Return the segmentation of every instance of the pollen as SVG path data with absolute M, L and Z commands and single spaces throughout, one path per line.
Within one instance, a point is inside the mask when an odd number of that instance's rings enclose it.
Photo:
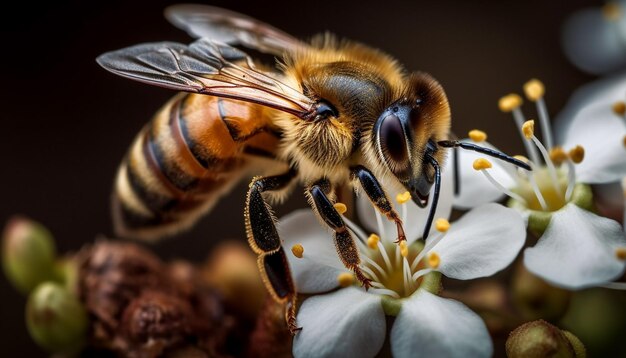
M 440 256 L 435 252 L 431 252 L 428 256 L 428 263 L 431 268 L 436 269 L 438 268 L 441 262 Z
M 407 257 L 408 257 L 409 252 L 408 247 L 406 243 L 406 241 L 402 241 L 399 243 L 400 251 L 401 255 L 406 258 Z
M 486 169 L 492 168 L 492 165 L 490 161 L 484 158 L 477 158 L 473 163 L 473 168 L 478 171 Z
M 396 195 L 396 201 L 401 204 L 403 204 L 407 202 L 411 199 L 411 195 L 410 192 L 406 191 L 402 193 Z
M 543 97 L 545 93 L 545 88 L 542 82 L 537 79 L 532 79 L 525 83 L 523 87 L 526 97 L 531 101 L 535 102 Z
M 371 234 L 368 238 L 367 240 L 367 244 L 369 248 L 373 249 L 377 249 L 380 238 L 379 236 L 375 234 Z
M 612 109 L 615 114 L 622 116 L 626 114 L 626 102 L 621 101 L 617 101 L 619 102 L 615 102 L 612 106 Z
M 354 275 L 352 273 L 342 272 L 344 273 L 340 273 L 337 277 L 337 281 L 340 286 L 345 288 L 346 287 L 353 285 L 355 281 Z
M 338 214 L 342 214 L 346 213 L 347 209 L 347 207 L 344 203 L 338 202 L 333 205 L 335 209 L 340 213 Z
M 605 19 L 609 21 L 616 21 L 620 19 L 621 15 L 621 9 L 619 4 L 615 2 L 609 2 L 603 6 L 602 9 L 602 13 Z
M 553 147 L 550 151 L 549 156 L 553 163 L 558 166 L 560 165 L 568 159 L 568 155 L 567 154 L 563 149 L 562 147 L 556 146 L 558 147 Z
M 475 142 L 484 142 L 487 138 L 487 134 L 483 131 L 475 129 L 470 131 L 469 131 L 468 135 L 471 140 Z
M 626 146 L 626 134 L 623 138 L 623 144 L 625 148 Z
M 526 139 L 532 139 L 532 138 L 534 135 L 534 120 L 527 120 L 522 126 L 522 131 Z
M 626 247 L 620 247 L 615 250 L 616 257 L 620 260 L 622 261 L 626 261 Z
M 577 164 L 581 163 L 584 159 L 585 151 L 583 147 L 579 145 L 576 146 L 570 150 L 568 154 L 572 161 Z
M 500 98 L 500 99 L 498 103 L 499 109 L 504 112 L 510 112 L 517 108 L 521 106 L 523 102 L 522 98 L 518 95 L 513 93 Z
M 302 245 L 300 244 L 296 244 L 292 246 L 291 250 L 294 256 L 298 258 L 302 258 L 303 257 L 304 249 Z
M 436 230 L 443 233 L 448 231 L 450 227 L 450 224 L 448 220 L 441 218 L 440 218 L 435 221 L 435 226 Z

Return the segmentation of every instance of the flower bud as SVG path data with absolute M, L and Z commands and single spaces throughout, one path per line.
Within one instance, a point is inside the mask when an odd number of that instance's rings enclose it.
M 547 357 L 579 357 L 565 334 L 558 328 L 542 320 L 539 320 L 526 323 L 514 330 L 510 335 L 506 342 L 506 353 L 509 358 L 528 357 L 534 357 L 538 358 Z
M 25 218 L 13 217 L 7 224 L 3 232 L 2 245 L 2 262 L 5 275 L 20 292 L 27 294 L 42 282 L 55 279 L 55 247 L 52 236 L 48 230 L 40 224 Z
M 26 322 L 31 337 L 42 347 L 51 352 L 61 352 L 66 353 L 76 351 L 84 342 L 88 324 L 88 319 L 85 309 L 75 296 L 58 283 L 46 282 L 36 287 L 29 297 L 26 308 Z
M 533 320 L 541 318 L 553 321 L 560 319 L 567 311 L 571 296 L 571 292 L 563 289 L 552 286 L 528 271 L 521 262 L 517 266 L 514 273 L 512 281 L 512 300 L 515 307 L 521 314 L 524 319 L 529 320 Z

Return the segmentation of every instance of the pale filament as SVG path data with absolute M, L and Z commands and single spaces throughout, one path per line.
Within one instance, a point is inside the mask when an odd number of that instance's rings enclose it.
M 566 190 L 565 199 L 568 203 L 570 201 L 575 185 L 576 181 L 576 177 L 574 164 L 571 159 L 568 158 L 566 161 L 568 169 L 568 185 Z
M 484 169 L 480 170 L 491 183 L 499 190 L 508 196 L 528 206 L 527 202 L 524 198 L 517 194 L 509 190 L 503 186 L 498 182 L 491 175 L 488 171 L 488 169 Z
M 539 120 L 541 124 L 542 132 L 542 136 L 548 148 L 553 148 L 553 141 L 552 137 L 550 121 L 547 109 L 543 98 L 539 98 L 536 100 L 536 104 Z
M 417 256 L 413 261 L 411 265 L 411 270 L 414 270 L 417 266 L 430 250 L 431 250 L 444 238 L 447 233 L 448 232 L 443 232 L 429 240 L 426 243 L 423 249 Z
M 531 138 L 533 142 L 540 151 L 546 163 L 548 170 L 549 174 L 552 178 L 553 184 L 557 194 L 561 195 L 563 194 L 558 184 L 558 178 L 556 169 L 546 149 L 541 142 L 535 137 L 534 133 Z

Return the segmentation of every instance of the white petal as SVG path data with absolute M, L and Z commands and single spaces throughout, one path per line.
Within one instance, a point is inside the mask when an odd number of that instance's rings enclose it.
M 623 141 L 626 134 L 626 125 L 623 119 L 618 117 L 612 110 L 612 103 L 599 103 L 599 104 L 583 108 L 574 118 L 567 132 L 563 145 L 566 150 L 578 145 L 582 145 L 585 150 L 585 158 L 576 168 L 577 180 L 586 183 L 604 183 L 617 181 L 626 176 L 626 148 Z
M 459 164 L 460 194 L 455 196 L 453 204 L 455 208 L 468 209 L 487 203 L 501 200 L 505 196 L 502 192 L 490 183 L 483 173 L 473 169 L 473 164 L 476 159 L 481 158 L 488 158 L 493 166 L 489 172 L 498 182 L 506 188 L 510 188 L 515 186 L 515 181 L 511 175 L 511 166 L 508 164 L 480 153 L 467 150 L 459 149 Z M 487 142 L 482 142 L 477 144 L 484 147 L 496 150 L 498 150 Z M 452 158 L 447 165 L 453 170 Z M 475 143 L 466 139 L 466 142 Z
M 626 241 L 623 232 L 619 224 L 612 220 L 596 215 L 569 203 L 567 206 L 553 214 L 551 221 L 543 235 L 534 247 L 526 249 L 524 253 L 524 262 L 529 271 L 556 285 L 571 289 L 578 289 L 598 285 L 612 280 L 620 276 L 624 271 L 624 262 L 617 259 L 615 251 L 618 247 L 626 247 Z
M 480 317 L 460 302 L 450 299 L 446 299 L 432 294 L 421 289 L 403 302 L 402 307 L 391 330 L 391 349 L 394 357 L 488 357 L 492 355 L 493 348 L 490 336 L 484 323 Z
M 410 243 L 422 237 L 424 228 L 432 203 L 432 199 L 426 208 L 419 208 L 412 200 L 406 203 L 401 205 L 395 199 L 398 192 L 388 190 L 388 196 L 392 201 L 394 207 L 400 216 L 402 216 L 402 206 L 406 206 L 407 213 L 404 228 L 408 243 Z M 357 199 L 357 212 L 360 220 L 364 227 L 371 233 L 378 233 L 384 240 L 394 241 L 398 238 L 395 224 L 382 215 L 383 228 L 382 233 L 378 228 L 375 210 L 373 206 L 365 194 L 360 194 Z M 453 186 L 453 176 L 446 166 L 442 171 L 442 180 L 439 201 L 435 214 L 435 218 L 448 218 L 452 210 Z M 432 227 L 430 233 L 432 233 L 436 230 Z
M 490 203 L 474 209 L 466 214 L 459 220 L 453 223 L 445 237 L 430 251 L 435 252 L 440 256 L 440 264 L 438 271 L 448 277 L 465 280 L 474 278 L 490 276 L 506 267 L 514 260 L 525 241 L 526 236 L 525 223 L 520 214 L 516 211 L 498 204 Z
M 602 74 L 617 70 L 626 66 L 626 57 L 624 51 L 624 34 L 626 30 L 623 17 L 617 22 L 607 21 L 599 7 L 580 10 L 574 14 L 564 23 L 562 41 L 564 51 L 569 60 L 582 70 L 595 74 Z
M 294 337 L 293 346 L 294 357 L 374 357 L 380 350 L 384 342 L 386 334 L 386 324 L 380 296 L 367 293 L 360 289 L 350 287 L 327 294 L 313 296 L 304 301 L 297 315 L 297 324 L 303 329 Z
M 298 293 L 313 293 L 326 292 L 338 287 L 337 276 L 342 272 L 348 271 L 341 262 L 335 249 L 331 232 L 322 226 L 310 209 L 302 209 L 285 216 L 280 220 L 278 225 L 279 233 L 284 242 L 283 246 L 287 254 Z M 291 251 L 292 245 L 301 244 L 305 250 L 302 258 L 295 257 Z

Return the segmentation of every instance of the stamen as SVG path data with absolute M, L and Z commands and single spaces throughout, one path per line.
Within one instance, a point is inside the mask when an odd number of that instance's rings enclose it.
M 375 249 L 377 248 L 380 241 L 380 237 L 379 236 L 375 234 L 371 234 L 368 238 L 367 240 L 367 244 L 371 249 Z
M 576 173 L 573 161 L 568 159 L 567 161 L 566 161 L 568 169 L 568 184 L 566 190 L 565 198 L 566 202 L 569 202 L 573 193 L 574 187 L 575 189 L 576 179 Z
M 534 193 L 543 211 L 548 211 L 548 207 L 544 197 L 535 180 L 534 176 L 531 172 L 527 177 L 530 183 Z
M 346 287 L 353 285 L 355 281 L 354 275 L 351 273 L 343 272 L 345 273 L 340 273 L 337 277 L 337 281 L 340 286 L 345 288 Z
M 335 209 L 336 209 L 338 213 L 342 215 L 347 212 L 347 207 L 344 203 L 338 202 L 333 205 Z
M 614 113 L 620 116 L 624 116 L 626 113 L 626 102 L 620 101 L 619 102 L 615 102 L 612 106 L 612 109 Z
M 304 249 L 302 245 L 300 244 L 296 244 L 292 246 L 291 250 L 294 256 L 298 258 L 302 258 L 303 256 Z
M 617 21 L 619 20 L 621 16 L 621 12 L 620 5 L 616 2 L 607 2 L 602 8 L 602 13 L 604 18 L 608 21 Z
M 360 244 L 365 244 L 367 235 L 365 233 L 361 228 L 346 217 L 342 217 L 342 219 L 346 224 L 351 231 L 355 234 L 359 240 Z
M 411 265 L 411 270 L 415 270 L 417 266 L 425 256 L 428 252 L 429 252 L 446 236 L 447 232 L 447 230 L 443 231 L 437 236 L 430 238 L 422 250 L 416 257 L 413 261 Z
M 499 106 L 500 110 L 507 113 L 512 112 L 514 120 L 519 131 L 520 131 L 520 135 L 524 135 L 522 131 L 522 127 L 524 122 L 524 116 L 520 108 L 523 102 L 521 97 L 516 94 L 510 94 L 503 97 L 499 100 Z M 536 148 L 526 141 L 523 141 L 526 150 L 531 159 L 534 163 L 539 164 L 539 156 L 537 152 Z
M 412 277 L 412 280 L 415 281 L 419 278 L 429 273 L 434 271 L 434 269 L 430 268 L 424 268 L 426 269 L 422 269 L 414 273 Z
M 409 268 L 408 262 L 406 258 L 404 258 L 403 261 L 403 277 L 405 292 L 408 296 L 408 293 L 414 290 L 414 288 L 412 278 L 411 271 Z
M 450 227 L 450 224 L 448 220 L 441 218 L 440 218 L 436 220 L 435 225 L 436 230 L 443 233 L 448 231 Z
M 399 204 L 403 204 L 407 202 L 411 199 L 411 195 L 409 191 L 405 191 L 404 193 L 397 194 L 396 199 L 396 200 Z
M 400 250 L 400 254 L 401 252 L 402 257 L 406 258 L 408 256 L 409 252 L 406 242 L 407 241 L 401 241 L 399 244 Z
M 487 169 L 491 167 L 491 163 L 487 160 L 483 158 L 479 158 L 474 161 L 473 165 L 475 170 L 480 171 L 484 174 L 487 179 L 499 190 L 508 196 L 518 201 L 527 205 L 527 201 L 521 196 L 511 191 L 503 186 L 493 178 Z
M 392 266 L 388 255 L 382 243 L 379 240 L 378 245 L 378 247 L 381 255 L 386 265 L 388 271 L 391 272 L 392 270 Z
M 542 82 L 536 79 L 533 79 L 524 84 L 524 90 L 527 98 L 531 101 L 536 103 L 538 115 L 541 126 L 544 141 L 545 141 L 547 148 L 553 148 L 553 139 L 551 131 L 550 120 L 546 106 L 543 97 L 545 93 L 545 88 Z
M 387 272 L 367 255 L 361 255 L 364 260 L 365 261 L 370 265 L 379 271 L 379 273 L 383 276 L 383 280 L 387 280 L 388 278 Z M 362 269 L 370 274 L 372 279 L 376 281 L 381 281 L 375 273 L 366 266 L 363 266 Z
M 558 146 L 551 148 L 549 154 L 551 161 L 557 166 L 559 166 L 566 161 L 567 161 L 568 157 L 567 153 L 564 151 L 562 147 Z
M 616 257 L 621 261 L 626 261 L 626 247 L 620 247 L 615 250 Z
M 475 142 L 484 142 L 487 138 L 487 134 L 483 131 L 475 129 L 470 131 L 469 131 L 468 135 L 471 140 Z
M 623 144 L 625 148 L 626 146 L 626 134 L 623 138 Z
M 384 228 L 382 216 L 378 210 L 374 209 L 375 210 L 376 218 L 377 223 L 378 233 L 384 237 Z
M 396 292 L 395 291 L 384 288 L 372 288 L 368 291 L 374 293 L 387 295 L 397 299 L 401 298 L 400 297 L 400 295 Z
M 558 178 L 556 169 L 553 162 L 551 160 L 546 148 L 543 145 L 536 137 L 534 134 L 534 120 L 530 120 L 525 122 L 523 126 L 523 130 L 527 139 L 531 139 L 535 145 L 541 153 L 548 169 L 548 172 L 552 180 L 553 187 L 554 187 L 557 194 L 561 195 L 563 194 L 559 185 L 558 184 Z
M 427 259 L 429 266 L 433 268 L 433 269 L 437 269 L 439 266 L 441 262 L 440 256 L 435 252 L 431 252 L 428 256 L 428 259 Z
M 583 147 L 579 145 L 577 145 L 568 152 L 569 156 L 574 163 L 577 164 L 581 163 L 584 159 L 585 151 Z

